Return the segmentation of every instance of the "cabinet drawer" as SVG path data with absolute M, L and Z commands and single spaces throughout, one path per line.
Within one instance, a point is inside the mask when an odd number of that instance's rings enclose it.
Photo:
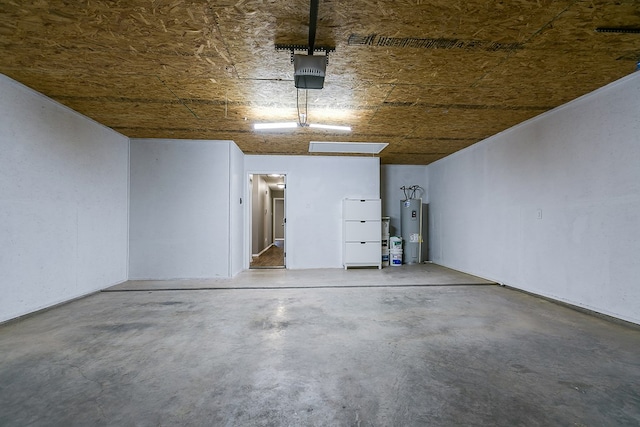
M 345 221 L 344 239 L 348 242 L 377 241 L 381 239 L 381 221 L 364 221 Z
M 368 199 L 364 200 L 356 199 L 345 199 L 343 207 L 344 220 L 381 220 L 381 203 L 379 199 Z
M 349 242 L 345 244 L 344 264 L 365 264 L 378 265 L 381 261 L 381 247 L 379 242 L 367 242 L 363 243 L 357 242 Z

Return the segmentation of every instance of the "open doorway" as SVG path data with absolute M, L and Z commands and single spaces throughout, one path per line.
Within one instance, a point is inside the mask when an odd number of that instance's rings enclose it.
M 250 269 L 267 268 L 285 268 L 286 264 L 285 252 L 286 238 L 285 196 L 286 190 L 286 176 L 282 174 L 250 174 L 251 202 L 251 258 Z

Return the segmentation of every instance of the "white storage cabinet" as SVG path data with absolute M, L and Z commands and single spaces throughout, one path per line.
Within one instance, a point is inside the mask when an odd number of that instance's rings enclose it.
M 381 251 L 381 203 L 380 199 L 343 199 L 343 263 L 345 270 L 349 267 L 364 267 L 369 266 L 382 268 Z

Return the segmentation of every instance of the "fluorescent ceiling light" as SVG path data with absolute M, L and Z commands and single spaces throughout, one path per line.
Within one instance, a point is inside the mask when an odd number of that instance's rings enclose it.
M 285 185 L 286 184 L 277 184 L 277 187 L 281 189 L 284 189 Z
M 323 124 L 309 124 L 308 126 L 312 128 L 317 128 L 333 130 L 350 131 L 351 131 L 351 127 L 349 126 L 326 125 Z
M 299 126 L 299 124 L 295 122 L 278 122 L 274 123 L 254 123 L 254 129 L 257 130 L 284 129 L 295 128 Z M 351 127 L 349 126 L 326 125 L 322 124 L 308 124 L 307 126 L 311 128 L 317 128 L 331 130 L 347 131 L 351 131 Z M 301 126 L 305 127 L 305 125 Z
M 309 146 L 309 152 L 322 153 L 345 153 L 368 154 L 379 154 L 389 143 L 350 142 L 336 142 L 314 141 L 310 141 Z
M 258 123 L 254 124 L 254 130 L 276 129 L 295 128 L 299 125 L 295 122 L 282 122 L 280 123 Z

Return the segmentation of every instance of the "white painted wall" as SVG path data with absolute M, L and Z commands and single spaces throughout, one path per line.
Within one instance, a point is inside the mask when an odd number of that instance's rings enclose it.
M 435 262 L 512 286 L 640 324 L 640 73 L 635 73 L 568 104 L 531 120 L 428 166 L 431 214 L 431 256 Z
M 380 198 L 380 166 L 378 158 L 361 157 L 315 156 L 277 156 L 245 155 L 245 180 L 251 172 L 257 174 L 282 173 L 287 174 L 286 205 L 287 224 L 286 232 L 287 268 L 294 269 L 327 268 L 342 268 L 342 200 L 349 197 L 358 198 Z M 249 265 L 248 249 L 245 256 L 245 268 Z
M 0 322 L 91 293 L 126 280 L 127 275 L 128 165 L 128 138 L 109 129 L 0 74 L 0 295 Z
M 390 216 L 391 235 L 400 235 L 400 202 L 405 199 L 403 191 L 400 188 L 404 186 L 409 187 L 413 185 L 419 185 L 424 190 L 420 194 L 416 193 L 416 197 L 421 197 L 424 204 L 428 203 L 428 196 L 427 192 L 428 184 L 428 174 L 427 167 L 423 165 L 381 165 L 381 186 L 382 208 L 382 216 Z
M 237 175 L 232 182 L 230 177 L 236 174 L 241 158 L 230 141 L 147 139 L 131 139 L 130 269 L 129 279 L 163 279 L 229 277 L 232 270 L 238 267 L 232 263 L 230 229 L 238 230 L 237 222 L 231 226 L 230 211 L 238 212 L 235 197 L 239 204 Z

